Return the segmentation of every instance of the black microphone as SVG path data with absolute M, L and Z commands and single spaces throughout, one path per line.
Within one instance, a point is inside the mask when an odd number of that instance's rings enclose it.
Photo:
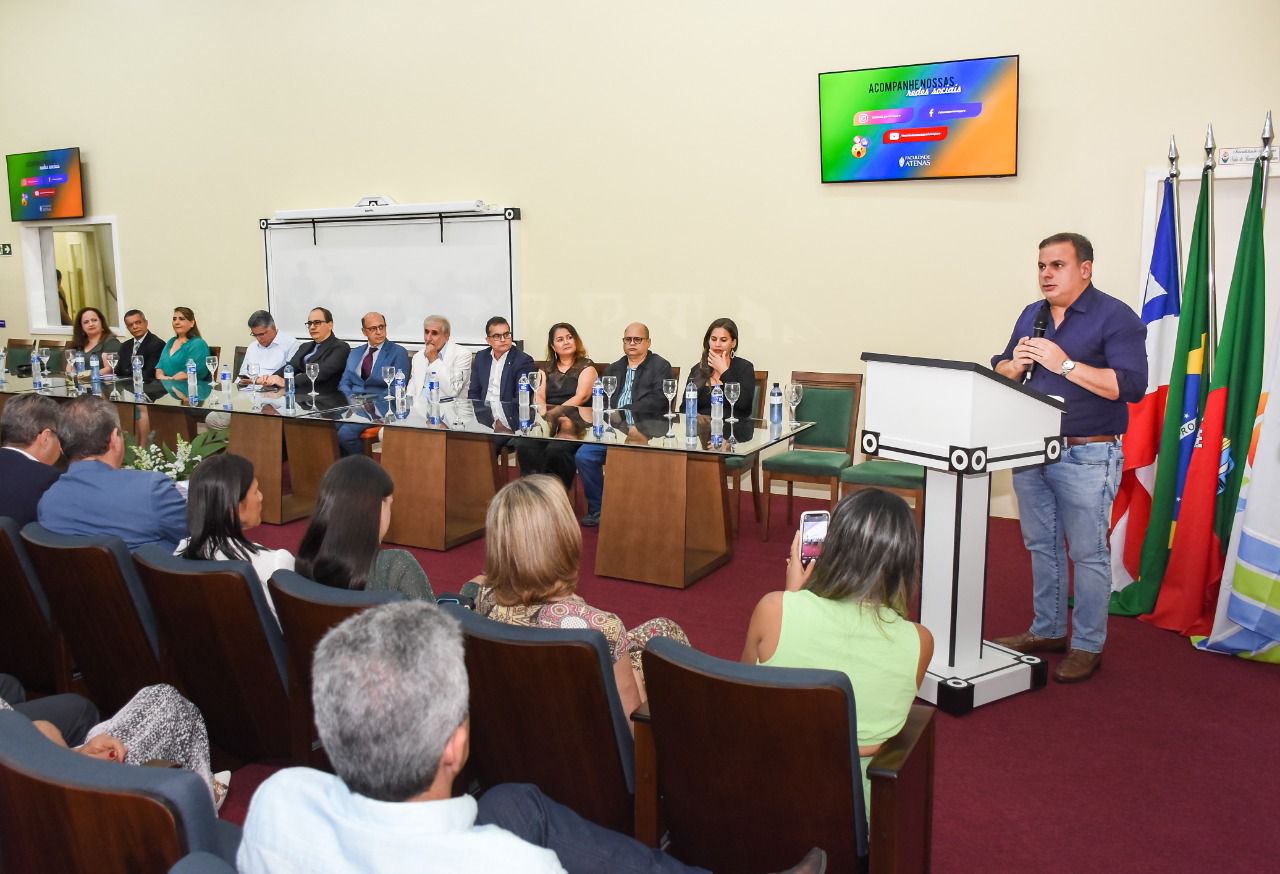
M 1048 302 L 1045 302 L 1037 314 L 1033 328 L 1033 337 L 1038 338 L 1043 337 L 1046 331 L 1050 315 Z M 1034 361 L 1025 372 L 1022 382 L 1024 385 L 1028 383 L 1032 377 L 1036 366 Z

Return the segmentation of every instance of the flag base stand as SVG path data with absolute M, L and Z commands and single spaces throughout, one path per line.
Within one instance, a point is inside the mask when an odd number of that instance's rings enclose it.
M 918 694 L 920 698 L 934 704 L 941 710 L 951 715 L 962 715 L 978 707 L 1021 692 L 1041 689 L 1046 685 L 1048 674 L 1048 663 L 1040 657 L 1022 654 L 987 641 L 982 641 L 982 655 L 977 664 L 967 669 L 943 669 L 939 673 L 932 665 L 927 671 Z

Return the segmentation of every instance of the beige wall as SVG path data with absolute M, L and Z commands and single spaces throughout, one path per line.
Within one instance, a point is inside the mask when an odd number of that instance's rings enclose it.
M 1274 41 L 1280 30 L 1280 5 L 1271 0 L 1146 4 L 1081 0 L 1072 4 L 780 2 L 352 2 L 341 0 L 193 3 L 7 0 L 0 9 L 0 150 L 11 152 L 80 145 L 92 212 L 117 216 L 124 304 L 146 308 L 162 330 L 171 305 L 191 305 L 211 343 L 244 343 L 244 317 L 265 300 L 259 219 L 277 209 L 348 205 L 367 194 L 388 194 L 403 202 L 480 198 L 524 208 L 522 335 L 532 339 L 557 318 L 575 321 L 597 358 L 613 358 L 626 320 L 649 322 L 656 350 L 687 368 L 710 318 L 729 313 L 740 321 L 743 354 L 778 377 L 793 369 L 859 369 L 862 350 L 983 360 L 1001 348 L 1016 311 L 1034 296 L 1035 242 L 1056 229 L 1079 229 L 1094 238 L 1099 287 L 1136 301 L 1144 171 L 1160 164 L 1171 132 L 1194 166 L 1206 121 L 1214 121 L 1220 145 L 1254 144 L 1280 75 Z M 817 74 L 821 71 L 1008 53 L 1021 54 L 1020 162 L 1018 178 L 823 186 L 818 181 Z M 20 255 L 0 261 L 0 312 L 11 334 L 26 334 Z M 0 221 L 0 241 L 18 242 L 17 227 Z

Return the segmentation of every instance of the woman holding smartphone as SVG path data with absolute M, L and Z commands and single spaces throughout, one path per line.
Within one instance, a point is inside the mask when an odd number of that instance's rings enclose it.
M 794 538 L 783 591 L 766 594 L 753 611 L 741 660 L 746 663 L 842 670 L 849 676 L 856 698 L 858 738 L 865 797 L 870 798 L 866 769 L 872 755 L 902 728 L 934 651 L 934 640 L 928 629 L 907 619 L 908 604 L 916 589 L 919 560 L 918 534 L 911 511 L 903 499 L 875 488 L 856 492 L 841 500 L 830 519 L 819 558 L 802 561 L 802 533 Z

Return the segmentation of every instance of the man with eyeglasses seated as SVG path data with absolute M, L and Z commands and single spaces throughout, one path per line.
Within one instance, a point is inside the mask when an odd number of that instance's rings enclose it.
M 50 398 L 36 394 L 24 394 L 7 400 L 0 418 L 0 479 L 6 486 L 0 490 L 0 515 L 12 518 L 19 527 L 35 520 L 37 504 L 44 493 L 60 477 L 60 472 L 53 466 L 63 454 L 57 431 L 58 404 Z
M 503 404 L 511 405 L 518 401 L 518 383 L 521 376 L 526 376 L 536 368 L 530 355 L 513 348 L 513 335 L 509 323 L 502 316 L 493 316 L 486 324 L 486 340 L 490 349 L 478 351 L 473 360 L 468 397 L 472 400 L 483 400 L 493 413 L 495 431 L 512 431 L 508 410 L 504 410 Z
M 407 351 L 400 345 L 387 339 L 387 329 L 385 315 L 370 311 L 361 318 L 361 329 L 368 342 L 351 350 L 338 389 L 354 402 L 368 400 L 367 395 L 385 396 L 389 386 L 382 373 L 384 367 L 394 368 L 397 373 L 408 373 L 410 366 Z M 341 452 L 344 456 L 362 454 L 361 436 L 368 426 L 363 423 L 345 423 L 338 426 L 338 439 Z
M 424 348 L 413 355 L 411 364 L 412 372 L 407 392 L 412 400 L 419 398 L 426 389 L 429 375 L 434 375 L 439 382 L 441 397 L 459 396 L 469 388 L 471 376 L 472 354 L 460 345 L 451 342 L 451 323 L 444 316 L 432 314 L 424 319 Z
M 333 335 L 333 315 L 327 308 L 318 307 L 311 310 L 305 323 L 311 339 L 301 344 L 287 364 L 292 364 L 295 377 L 295 390 L 300 393 L 312 391 L 312 381 L 306 372 L 307 364 L 317 364 L 319 369 L 315 381 L 315 390 L 319 393 L 336 393 L 351 350 L 349 344 Z M 262 380 L 264 385 L 284 387 L 284 364 L 279 369 Z
M 615 376 L 618 386 L 614 406 L 622 415 L 628 425 L 633 424 L 635 415 L 660 416 L 667 412 L 667 399 L 662 390 L 663 381 L 674 376 L 668 360 L 650 350 L 651 342 L 648 327 L 639 322 L 628 324 L 623 337 L 623 357 L 612 363 L 602 376 Z M 588 527 L 598 527 L 604 486 L 604 465 L 607 447 L 597 444 L 583 444 L 576 453 L 576 464 L 588 505 L 588 511 L 581 523 Z
M 292 337 L 282 337 L 271 313 L 265 310 L 257 310 L 249 317 L 247 325 L 255 342 L 247 347 L 237 376 L 239 384 L 261 383 L 268 376 L 283 368 L 290 360 L 298 349 L 299 341 Z M 256 376 L 251 376 L 251 365 L 257 365 Z

